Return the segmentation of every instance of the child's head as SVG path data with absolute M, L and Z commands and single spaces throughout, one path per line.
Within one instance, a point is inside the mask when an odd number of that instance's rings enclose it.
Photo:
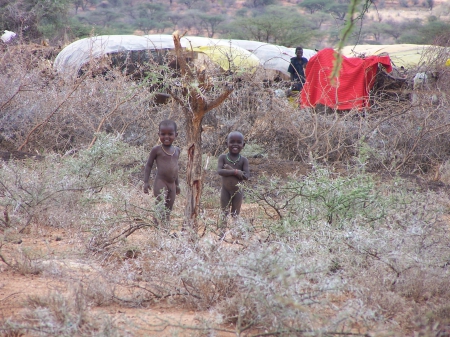
M 233 154 L 239 154 L 244 147 L 245 146 L 244 137 L 241 132 L 236 131 L 232 131 L 234 132 L 230 132 L 227 138 L 227 145 L 230 153 Z
M 177 125 L 174 121 L 170 120 L 166 119 L 168 120 L 164 120 L 160 122 L 159 126 L 159 130 L 161 130 L 162 127 L 168 127 L 172 126 L 175 132 L 177 132 Z
M 177 126 L 175 122 L 171 120 L 163 120 L 159 125 L 159 130 L 158 134 L 160 138 L 161 143 L 164 145 L 170 146 L 176 138 L 178 135 L 177 130 Z

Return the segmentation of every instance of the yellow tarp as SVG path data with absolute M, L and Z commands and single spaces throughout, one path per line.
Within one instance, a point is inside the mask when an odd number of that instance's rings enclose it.
M 431 47 L 435 48 L 434 46 L 426 45 L 402 44 L 398 44 L 394 45 L 369 45 L 347 46 L 343 48 L 343 56 L 352 57 L 364 54 L 367 56 L 374 55 L 378 55 L 382 53 L 387 53 L 390 57 L 394 65 L 398 67 L 404 66 L 406 68 L 413 66 L 417 66 L 419 63 L 424 61 L 423 54 L 425 50 Z
M 214 45 L 212 46 L 206 46 L 196 47 L 192 48 L 193 51 L 203 53 L 209 57 L 213 61 L 218 64 L 221 68 L 227 71 L 230 70 L 234 72 L 242 70 L 247 70 L 245 71 L 254 70 L 260 65 L 260 60 L 255 55 L 248 51 L 242 48 L 233 46 L 223 45 Z

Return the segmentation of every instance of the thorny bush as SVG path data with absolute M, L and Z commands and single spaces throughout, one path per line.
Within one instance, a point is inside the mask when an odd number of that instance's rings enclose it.
M 450 294 L 448 285 L 450 236 L 446 215 L 449 203 L 448 194 L 421 190 L 404 180 L 379 178 L 369 173 L 378 170 L 397 172 L 431 172 L 448 157 L 450 124 L 448 118 L 448 72 L 442 68 L 436 87 L 415 92 L 414 100 L 377 102 L 373 110 L 323 113 L 312 110 L 300 110 L 286 99 L 273 95 L 274 87 L 266 87 L 257 74 L 237 83 L 231 98 L 205 117 L 204 151 L 215 157 L 225 150 L 224 140 L 229 131 L 239 129 L 263 156 L 281 160 L 301 160 L 316 165 L 311 175 L 282 182 L 269 176 L 247 191 L 248 198 L 274 210 L 264 213 L 259 206 L 241 214 L 242 232 L 235 231 L 233 241 L 221 242 L 208 230 L 195 239 L 169 230 L 180 228 L 183 193 L 178 197 L 173 214 L 173 229 L 161 228 L 156 225 L 154 200 L 142 198 L 141 171 L 151 146 L 157 142 L 158 120 L 173 117 L 180 126 L 179 145 L 184 146 L 183 115 L 175 104 L 155 105 L 147 86 L 133 81 L 117 70 L 103 76 L 83 76 L 74 82 L 62 81 L 45 61 L 30 69 L 25 61 L 6 65 L 2 57 L 0 77 L 1 147 L 8 150 L 20 149 L 47 155 L 43 161 L 3 161 L 0 171 L 0 202 L 8 214 L 1 224 L 4 245 L 8 244 L 5 236 L 29 226 L 49 225 L 74 229 L 86 249 L 83 256 L 96 262 L 108 289 L 92 290 L 84 299 L 70 298 L 70 304 L 59 294 L 46 301 L 35 299 L 29 318 L 39 325 L 35 335 L 49 333 L 65 335 L 108 331 L 86 319 L 86 298 L 91 297 L 101 304 L 114 302 L 123 306 L 151 306 L 162 301 L 212 313 L 202 333 L 212 333 L 224 323 L 232 323 L 238 336 L 268 334 L 283 336 L 370 333 L 376 334 L 441 336 L 447 328 Z M 340 177 L 321 163 L 347 164 L 348 172 Z M 204 223 L 214 223 L 215 210 L 210 217 Z M 21 328 L 10 320 L 11 329 Z

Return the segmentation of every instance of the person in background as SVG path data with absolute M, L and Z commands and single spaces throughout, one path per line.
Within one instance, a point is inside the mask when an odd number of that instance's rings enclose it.
M 296 57 L 291 58 L 290 63 L 288 69 L 289 74 L 290 72 L 290 78 L 293 83 L 291 89 L 294 91 L 301 91 L 306 80 L 305 73 L 305 69 L 308 61 L 303 55 L 303 47 L 296 47 L 295 51 Z

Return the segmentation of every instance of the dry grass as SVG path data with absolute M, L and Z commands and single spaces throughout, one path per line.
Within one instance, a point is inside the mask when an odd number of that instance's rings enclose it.
M 158 120 L 171 117 L 180 125 L 178 143 L 182 148 L 185 140 L 184 119 L 176 104 L 155 105 L 146 85 L 140 85 L 114 71 L 104 76 L 83 76 L 74 83 L 62 81 L 41 61 L 29 67 L 31 56 L 25 53 L 22 61 L 6 67 L 6 58 L 1 59 L 0 91 L 2 148 L 24 150 L 46 154 L 42 161 L 3 161 L 0 170 L 0 204 L 5 212 L 0 223 L 2 267 L 28 275 L 34 274 L 72 286 L 29 299 L 23 314 L 2 318 L 2 329 L 7 336 L 34 335 L 124 336 L 131 332 L 119 329 L 110 315 L 94 315 L 96 308 L 154 308 L 160 306 L 208 313 L 198 323 L 178 324 L 163 319 L 150 321 L 150 333 L 176 324 L 180 335 L 210 336 L 228 333 L 240 336 L 276 335 L 287 336 L 350 334 L 443 336 L 448 326 L 449 225 L 446 219 L 450 202 L 445 191 L 432 191 L 395 175 L 409 173 L 447 179 L 450 124 L 448 118 L 448 72 L 440 68 L 440 77 L 432 87 L 416 92 L 416 101 L 376 99 L 372 110 L 324 113 L 311 110 L 299 110 L 286 99 L 273 95 L 274 89 L 284 89 L 284 83 L 266 88 L 258 74 L 238 81 L 230 99 L 206 116 L 203 143 L 205 153 L 209 153 L 212 169 L 206 172 L 199 233 L 193 235 L 179 230 L 183 221 L 184 193 L 177 198 L 170 228 L 160 228 L 153 219 L 157 216 L 153 199 L 142 194 L 142 169 L 150 148 L 156 141 Z M 223 241 L 216 236 L 218 184 L 214 174 L 216 157 L 225 150 L 224 140 L 228 132 L 236 129 L 243 131 L 248 145 L 246 156 L 257 156 L 277 162 L 279 166 L 264 176 L 256 174 L 247 186 L 247 202 L 255 202 L 244 210 L 239 221 L 229 223 L 229 231 Z M 43 226 L 72 233 L 59 239 L 70 240 L 76 252 L 62 254 L 48 243 L 43 254 L 27 238 L 40 235 Z M 282 164 L 294 160 L 312 164 L 308 175 L 279 178 L 291 168 Z M 184 158 L 180 158 L 181 182 L 184 178 Z M 438 101 L 429 101 L 430 94 L 440 92 Z

